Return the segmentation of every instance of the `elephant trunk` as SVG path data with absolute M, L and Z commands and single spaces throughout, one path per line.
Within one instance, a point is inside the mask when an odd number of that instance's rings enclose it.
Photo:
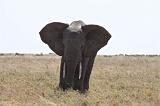
M 65 83 L 66 89 L 69 88 L 73 88 L 74 86 L 74 78 L 76 74 L 77 76 L 77 71 L 79 76 L 78 75 L 79 80 L 81 78 L 82 68 L 82 62 L 81 64 L 82 58 L 82 52 L 80 47 L 82 47 L 73 40 L 69 40 L 66 44 L 65 46 L 63 58 L 63 79 Z

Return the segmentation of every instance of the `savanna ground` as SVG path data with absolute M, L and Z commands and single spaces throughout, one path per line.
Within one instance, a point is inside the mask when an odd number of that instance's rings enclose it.
M 112 57 L 97 56 L 94 65 L 90 81 L 90 87 L 89 91 L 85 94 L 81 94 L 76 91 L 70 90 L 65 92 L 61 91 L 58 87 L 59 79 L 59 71 L 60 57 L 53 55 L 46 55 L 40 56 L 26 55 L 18 56 L 12 55 L 2 55 L 0 58 L 0 106 L 160 106 L 160 56 L 155 56 L 151 57 L 147 56 L 140 56 L 136 57 L 130 56 L 110 56 Z

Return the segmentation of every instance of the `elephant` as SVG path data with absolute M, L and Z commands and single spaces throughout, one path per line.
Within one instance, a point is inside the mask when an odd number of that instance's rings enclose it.
M 59 87 L 63 90 L 71 89 L 81 91 L 79 92 L 84 92 L 88 91 L 89 87 L 89 81 L 92 69 L 96 55 L 99 50 L 106 45 L 111 37 L 111 34 L 104 28 L 102 26 L 91 24 L 86 25 L 83 21 L 79 20 L 78 21 L 74 21 L 70 24 L 68 24 L 60 22 L 54 22 L 50 23 L 43 27 L 41 31 L 39 32 L 41 40 L 46 44 L 48 45 L 51 50 L 57 54 L 57 55 L 62 56 L 61 60 L 60 69 L 60 76 Z

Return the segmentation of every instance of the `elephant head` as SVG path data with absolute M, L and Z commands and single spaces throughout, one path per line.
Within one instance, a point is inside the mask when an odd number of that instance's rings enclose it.
M 50 23 L 45 26 L 40 32 L 40 36 L 42 41 L 48 45 L 52 51 L 53 51 L 60 56 L 62 56 L 61 62 L 60 77 L 60 85 L 63 89 L 72 88 L 81 90 L 88 89 L 89 86 L 90 85 L 86 85 L 86 80 L 88 80 L 87 77 L 89 78 L 92 68 L 94 60 L 95 57 L 98 51 L 99 50 L 104 46 L 105 46 L 111 37 L 110 33 L 104 28 L 98 25 L 86 25 L 81 21 L 74 21 L 69 25 L 64 23 L 56 22 Z M 85 85 L 88 86 L 88 87 L 85 87 Z

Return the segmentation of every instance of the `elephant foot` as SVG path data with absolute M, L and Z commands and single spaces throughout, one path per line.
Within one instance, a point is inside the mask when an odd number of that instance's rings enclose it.
M 84 89 L 87 90 L 89 89 L 89 81 L 88 83 L 84 83 Z
M 73 90 L 80 90 L 80 81 L 79 80 L 76 80 L 74 81 Z
M 64 87 L 62 86 L 64 85 L 59 84 L 59 86 L 60 90 L 65 91 Z
M 86 89 L 82 89 L 84 90 L 79 90 L 79 93 L 84 94 L 88 93 L 88 90 Z
M 74 81 L 74 84 L 73 84 L 62 82 L 59 83 L 59 88 L 64 91 L 69 89 L 73 89 L 74 90 L 79 91 L 79 93 L 83 93 L 81 94 L 87 93 L 89 88 L 89 84 L 87 83 L 85 83 L 80 80 L 78 80 Z

